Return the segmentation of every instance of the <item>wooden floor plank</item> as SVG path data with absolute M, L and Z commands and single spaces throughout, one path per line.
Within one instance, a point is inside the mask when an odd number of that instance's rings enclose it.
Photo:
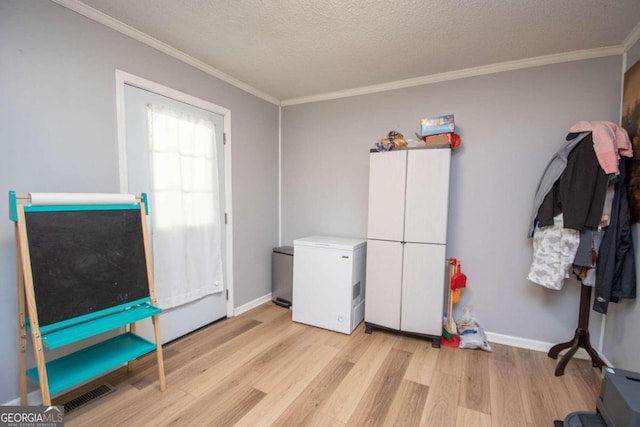
M 265 393 L 241 383 L 229 384 L 224 393 L 213 393 L 182 407 L 167 417 L 154 417 L 145 421 L 149 427 L 182 426 L 229 426 L 234 425 L 261 400 L 265 397 Z
M 491 427 L 491 416 L 487 414 L 480 412 L 474 411 L 465 407 L 459 406 L 457 412 L 456 427 Z
M 213 420 L 213 424 L 206 424 L 209 425 L 214 425 L 218 427 L 233 426 L 249 411 L 265 397 L 265 393 L 262 392 L 253 388 L 248 388 L 248 393 L 240 399 L 234 400 L 234 404 L 226 410 L 214 412 L 217 416 L 219 414 L 221 415 L 214 420 L 207 418 L 209 411 L 203 412 L 205 424 Z M 191 425 L 199 425 L 197 424 L 188 424 Z
M 280 417 L 296 398 L 328 364 L 335 357 L 337 350 L 333 347 L 321 344 L 300 354 L 286 375 L 281 376 L 276 384 L 270 385 L 270 390 L 260 402 L 239 420 L 237 425 L 251 427 L 270 426 Z
M 319 409 L 323 414 L 346 424 L 357 406 L 392 348 L 394 341 L 393 335 L 385 333 L 377 333 L 372 335 L 373 341 L 370 347 L 363 353 L 361 357 L 336 389 L 332 395 Z
M 343 349 L 344 347 L 354 343 L 360 338 L 361 338 L 361 334 L 364 334 L 364 322 L 361 322 L 352 332 L 351 334 L 347 334 L 336 332 L 331 331 L 331 336 L 325 340 L 325 344 L 335 347 L 339 349 Z
M 576 389 L 578 392 L 585 406 L 593 408 L 592 410 L 595 410 L 596 401 L 593 398 L 593 394 L 597 395 L 600 393 L 602 385 L 602 380 L 600 377 L 600 371 L 596 368 L 591 367 L 588 363 L 583 369 L 566 375 L 570 385 L 569 385 L 571 389 Z
M 490 359 L 493 360 L 515 364 L 515 359 L 514 354 L 515 348 L 513 347 L 495 343 L 490 343 L 492 351 L 489 356 Z
M 405 374 L 405 379 L 410 381 L 429 386 L 435 369 L 438 358 L 440 354 L 440 349 L 433 348 L 431 345 L 419 345 L 416 349 Z
M 573 375 L 579 375 L 575 370 L 573 374 L 566 374 L 560 377 L 550 376 L 546 377 L 547 385 L 547 389 L 551 391 L 553 404 L 556 410 L 555 415 L 555 419 L 563 419 L 570 413 L 580 411 L 595 411 L 596 398 L 600 390 L 600 387 L 590 386 L 588 382 L 576 381 Z M 590 363 L 583 365 L 585 369 L 584 375 L 591 375 L 595 377 L 599 377 L 599 370 L 591 368 Z
M 279 339 L 272 341 L 265 341 L 262 348 L 252 357 L 240 364 L 233 356 L 213 366 L 204 373 L 192 379 L 193 380 L 180 388 L 196 396 L 208 396 L 208 399 L 216 399 L 225 394 L 226 388 L 240 384 L 248 385 L 264 392 L 269 392 L 261 388 L 259 382 L 262 378 L 267 377 L 264 388 L 277 384 L 272 381 L 279 378 L 283 375 L 282 370 L 287 368 L 290 363 L 296 361 L 301 352 L 310 348 L 314 341 L 315 331 L 305 331 L 304 327 L 296 324 L 292 325 L 293 333 L 279 335 Z
M 283 352 L 296 340 L 290 337 L 304 335 L 304 327 L 298 324 L 283 321 L 278 327 L 267 330 L 261 330 L 256 328 L 233 341 L 227 346 L 222 347 L 193 362 L 187 368 L 189 372 L 181 372 L 179 378 L 170 378 L 175 385 L 195 396 L 200 396 L 206 393 L 214 384 L 218 384 L 225 378 L 248 363 L 263 364 L 276 357 L 278 352 Z M 249 372 L 249 376 L 256 374 Z
M 360 327 L 356 328 L 349 338 L 349 340 L 341 347 L 341 351 L 338 355 L 338 357 L 353 363 L 357 362 L 365 351 L 367 350 L 373 341 L 373 336 L 364 332 L 363 322 Z
M 428 395 L 429 390 L 428 386 L 403 379 L 400 384 L 391 404 L 387 415 L 383 423 L 386 426 L 418 426 L 423 412 Z
M 461 383 L 460 406 L 478 412 L 490 414 L 491 402 L 490 404 L 489 359 L 488 353 L 480 350 L 463 350 L 463 374 L 461 378 Z
M 460 387 L 460 381 L 459 377 L 444 373 L 440 371 L 435 371 L 432 379 L 432 383 L 429 387 L 429 391 L 420 422 L 420 426 L 433 427 L 450 427 L 456 425 L 458 402 Z
M 262 323 L 253 319 L 241 319 L 240 321 L 227 324 L 225 322 L 221 322 L 215 333 L 207 335 L 204 331 L 199 331 L 186 337 L 184 343 L 180 340 L 180 346 L 176 347 L 177 343 L 173 343 L 168 346 L 170 350 L 176 350 L 177 354 L 171 353 L 171 356 L 164 359 L 164 369 L 167 376 L 189 365 L 189 361 L 200 358 L 204 354 L 211 352 L 256 327 Z M 155 355 L 153 355 L 153 362 L 143 370 L 139 367 L 135 367 L 132 373 L 132 378 L 131 383 L 138 388 L 141 389 L 155 383 L 158 379 L 157 366 L 155 362 Z
M 140 425 L 148 420 L 168 418 L 181 408 L 194 401 L 194 397 L 178 389 L 168 389 L 164 392 L 149 387 L 144 390 L 139 390 L 134 387 L 126 385 L 120 387 L 118 391 L 93 402 L 89 408 L 81 408 L 77 414 L 73 412 L 65 417 L 65 426 L 100 426 L 104 425 L 115 426 L 125 426 Z
M 349 420 L 346 425 L 359 426 L 372 426 L 381 425 L 386 417 L 394 397 L 403 378 L 411 358 L 412 354 L 408 352 L 392 348 Z
M 291 309 L 281 307 L 269 302 L 270 303 L 263 304 L 243 314 L 247 317 L 259 321 L 263 323 L 268 323 L 278 319 L 282 316 L 288 317 L 290 320 L 292 312 Z
M 522 401 L 526 416 L 526 421 L 534 425 L 553 425 L 553 421 L 557 418 L 553 398 L 553 392 L 547 387 L 547 383 L 542 374 L 537 374 L 519 371 L 514 373 L 514 377 L 519 381 Z
M 204 352 L 197 357 L 192 359 L 187 363 L 181 366 L 172 366 L 173 369 L 165 370 L 168 378 L 173 386 L 181 387 L 185 381 L 189 381 L 194 375 L 199 375 L 206 372 L 211 368 L 218 365 L 223 361 L 233 357 L 236 361 L 240 354 L 243 357 L 249 357 L 249 355 L 245 350 L 247 346 L 252 344 L 257 352 L 270 342 L 265 337 L 278 336 L 283 333 L 291 333 L 295 332 L 295 325 L 290 322 L 290 317 L 288 312 L 280 312 L 278 318 L 268 323 L 263 323 L 242 333 L 237 335 L 232 339 L 214 348 Z M 218 323 L 210 327 L 215 330 L 225 322 Z M 180 341 L 175 341 L 178 346 Z M 249 316 L 245 319 L 251 319 Z
M 273 426 L 309 425 L 316 416 L 317 408 L 330 396 L 340 383 L 353 367 L 354 363 L 338 358 L 334 358 L 323 370 L 305 389 L 276 421 Z
M 439 354 L 435 369 L 443 373 L 457 377 L 460 377 L 462 371 L 464 351 L 458 348 L 441 347 L 439 350 Z
M 234 375 L 239 375 L 245 379 L 250 379 L 249 383 L 254 387 L 267 393 L 271 393 L 275 389 L 281 388 L 281 382 L 283 378 L 287 378 L 293 372 L 305 361 L 304 357 L 320 349 L 326 350 L 322 344 L 322 338 L 326 331 L 316 328 L 311 329 L 307 329 L 299 334 L 293 336 L 282 342 L 282 348 L 276 346 L 265 353 L 265 357 L 260 357 L 255 360 L 259 363 L 253 362 Z M 327 346 L 335 354 L 338 350 L 333 347 Z M 273 352 L 273 356 L 269 354 Z
M 314 411 L 310 416 L 305 418 L 305 427 L 341 427 L 345 426 L 345 424 L 326 415 L 318 411 Z M 297 426 L 301 424 L 294 424 L 291 426 Z
M 526 415 L 520 392 L 520 385 L 516 378 L 514 378 L 515 366 L 513 363 L 504 362 L 497 360 L 489 360 L 489 379 L 490 385 L 492 426 L 511 427 L 518 425 L 523 425 L 526 421 Z
M 431 342 L 425 340 L 425 339 L 407 335 L 399 335 L 397 341 L 393 347 L 400 350 L 406 351 L 413 354 L 419 346 L 431 346 Z

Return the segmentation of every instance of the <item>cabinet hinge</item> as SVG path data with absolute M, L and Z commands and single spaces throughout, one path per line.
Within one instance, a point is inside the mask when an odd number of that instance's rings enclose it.
M 223 133 L 223 145 L 226 145 L 227 141 L 226 140 L 226 133 Z
M 224 223 L 227 224 L 228 222 L 227 213 L 225 213 L 224 218 Z
M 226 300 L 229 300 L 229 293 L 228 289 L 224 291 L 226 291 Z

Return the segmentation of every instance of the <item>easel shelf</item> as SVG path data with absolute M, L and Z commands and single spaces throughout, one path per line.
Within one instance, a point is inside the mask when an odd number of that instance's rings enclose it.
M 43 344 L 49 349 L 55 349 L 126 325 L 162 313 L 161 309 L 145 302 L 144 304 L 136 305 L 115 313 L 100 317 L 71 326 L 56 329 L 48 331 L 46 326 L 41 328 L 42 338 Z
M 116 368 L 134 359 L 156 350 L 156 344 L 146 340 L 132 333 L 125 333 L 47 363 L 46 367 L 50 394 L 54 395 L 71 387 Z M 27 375 L 39 383 L 38 368 L 35 367 L 27 370 Z

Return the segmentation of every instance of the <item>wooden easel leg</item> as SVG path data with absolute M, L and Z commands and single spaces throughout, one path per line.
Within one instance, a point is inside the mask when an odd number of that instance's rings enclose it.
M 15 229 L 16 233 L 16 263 L 17 285 L 18 311 L 18 346 L 19 352 L 18 356 L 19 366 L 19 388 L 21 405 L 28 405 L 27 396 L 26 358 L 26 347 L 27 343 L 25 322 L 26 316 L 25 304 L 24 283 L 22 272 L 20 253 L 19 248 L 18 229 L 16 225 Z
M 159 374 L 160 391 L 166 391 L 166 383 L 164 370 L 163 355 L 160 332 L 159 320 L 159 316 L 155 314 L 152 318 L 155 333 L 157 362 Z
M 590 338 L 588 330 L 589 317 L 589 307 L 591 299 L 591 287 L 583 284 L 581 286 L 580 309 L 579 313 L 578 326 L 575 332 L 574 338 L 570 341 L 553 346 L 548 353 L 549 357 L 556 359 L 562 350 L 569 348 L 569 351 L 562 357 L 555 370 L 555 376 L 563 376 L 565 367 L 581 346 L 585 349 L 591 358 L 593 367 L 601 368 L 605 364 L 597 353 L 590 344 Z
M 150 252 L 148 244 L 149 241 L 147 227 L 147 222 L 144 214 L 145 210 L 145 203 L 141 201 L 140 206 L 142 230 L 145 253 L 147 271 L 147 275 L 149 279 L 149 290 L 151 299 L 153 304 L 157 306 L 157 301 L 153 281 L 153 270 L 151 266 L 150 256 Z M 156 350 L 160 387 L 161 391 L 166 391 L 166 385 L 161 339 L 160 333 L 159 318 L 158 314 L 151 317 L 154 328 L 156 344 Z
M 16 224 L 16 233 L 17 241 L 16 248 L 19 254 L 21 277 L 24 284 L 24 295 L 26 307 L 26 312 L 30 314 L 31 332 L 34 352 L 38 373 L 42 399 L 42 404 L 50 407 L 51 404 L 43 345 L 39 327 L 35 302 L 35 294 L 28 251 L 28 244 L 24 208 L 20 204 L 18 207 L 18 220 Z
M 127 364 L 127 372 L 129 373 L 133 372 L 135 365 L 135 363 L 136 359 L 131 359 Z M 130 325 L 129 323 L 129 332 L 135 334 L 136 330 L 136 325 L 135 323 L 131 323 Z

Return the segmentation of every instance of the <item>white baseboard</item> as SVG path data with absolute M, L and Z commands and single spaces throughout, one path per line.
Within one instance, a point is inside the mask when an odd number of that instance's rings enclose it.
M 31 406 L 41 405 L 42 402 L 40 390 L 38 389 L 28 393 L 27 398 L 28 405 Z M 0 406 L 19 406 L 21 405 L 19 396 L 18 397 L 10 401 L 4 403 Z
M 272 300 L 272 292 L 263 296 L 253 300 L 234 309 L 234 316 L 237 316 L 250 310 Z
M 485 334 L 489 342 L 538 351 L 547 352 L 556 344 L 540 341 L 517 337 L 485 331 Z M 574 357 L 582 359 L 590 359 L 589 355 L 583 348 L 579 348 Z M 601 358 L 608 366 L 613 366 L 601 353 L 596 350 L 596 351 Z

